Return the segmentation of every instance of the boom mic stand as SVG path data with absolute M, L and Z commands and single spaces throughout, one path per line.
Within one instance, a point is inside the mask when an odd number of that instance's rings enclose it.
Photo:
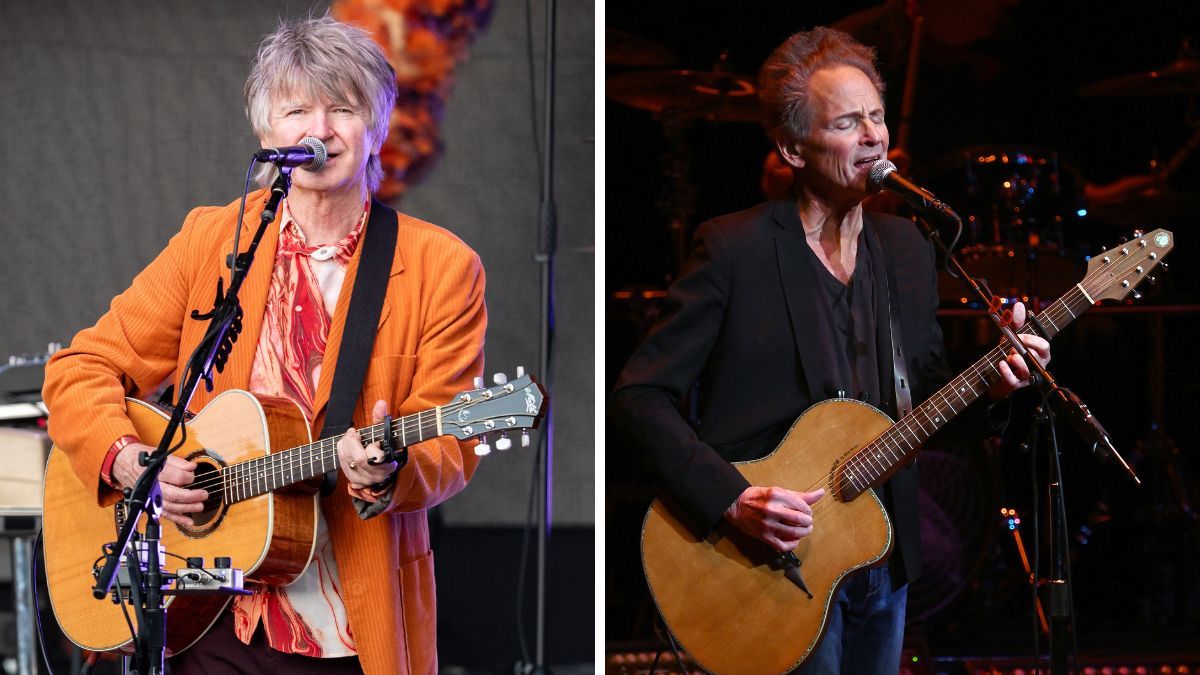
M 1115 459 L 1139 486 L 1141 481 L 1112 444 L 1108 434 L 1076 395 L 1059 385 L 1040 362 L 1031 356 L 1001 314 L 992 294 L 962 267 L 958 260 L 942 241 L 937 229 L 921 218 L 916 218 L 917 224 L 942 255 L 948 268 L 962 280 L 987 309 L 987 314 L 998 327 L 1004 338 L 1029 366 L 1032 381 L 1042 391 L 1043 403 L 1034 422 L 1047 426 L 1051 443 L 1051 483 L 1049 487 L 1052 512 L 1050 519 L 1051 565 L 1055 578 L 1050 580 L 1050 617 L 1051 671 L 1052 675 L 1065 675 L 1068 671 L 1067 632 L 1074 623 L 1069 564 L 1066 547 L 1065 496 L 1061 471 L 1060 452 L 1053 426 L 1054 419 L 1045 403 L 1050 400 L 1063 412 L 1079 434 L 1092 444 L 1093 450 L 1102 456 Z M 1043 332 L 1037 318 L 1030 313 L 1029 319 L 1039 332 Z M 1036 433 L 1030 435 L 1036 442 Z
M 126 517 L 114 545 L 107 552 L 105 563 L 92 590 L 94 597 L 101 599 L 108 595 L 119 571 L 119 559 L 128 549 L 131 594 L 138 625 L 134 672 L 143 675 L 162 675 L 165 671 L 166 623 L 159 543 L 161 532 L 159 520 L 162 508 L 161 487 L 158 478 L 171 451 L 170 446 L 183 422 L 187 406 L 203 378 L 208 390 L 212 391 L 212 367 L 222 370 L 241 328 L 242 311 L 236 297 L 253 261 L 254 254 L 268 226 L 274 219 L 279 204 L 290 188 L 290 167 L 281 166 L 279 175 L 273 184 L 270 197 L 260 217 L 260 224 L 247 251 L 228 262 L 233 269 L 228 293 L 221 292 L 222 280 L 218 281 L 217 297 L 212 312 L 202 315 L 192 311 L 192 319 L 210 319 L 209 329 L 195 351 L 186 371 L 187 377 L 181 385 L 176 405 L 155 451 L 141 454 L 138 461 L 145 469 L 134 487 L 125 491 Z M 143 545 L 129 549 L 142 513 L 148 515 Z M 145 556 L 146 574 L 141 574 L 141 556 Z

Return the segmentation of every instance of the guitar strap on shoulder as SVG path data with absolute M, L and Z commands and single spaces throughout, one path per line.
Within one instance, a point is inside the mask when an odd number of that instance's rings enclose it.
M 396 211 L 373 198 L 363 240 L 361 255 L 346 318 L 324 423 L 319 437 L 323 439 L 342 433 L 353 424 L 353 412 L 361 392 L 375 337 L 379 318 L 386 293 L 396 245 L 398 224 Z M 321 495 L 331 494 L 337 482 L 337 471 L 326 472 L 321 487 Z
M 885 285 L 888 298 L 889 318 L 896 406 L 897 421 L 912 411 L 912 405 L 910 385 L 911 381 L 908 374 L 907 360 L 902 343 L 902 334 L 898 323 L 899 311 L 899 299 L 892 289 L 895 285 L 895 274 L 893 257 L 885 249 L 883 256 L 886 262 Z

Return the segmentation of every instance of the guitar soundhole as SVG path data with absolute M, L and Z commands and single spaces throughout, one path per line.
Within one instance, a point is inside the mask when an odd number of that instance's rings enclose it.
M 195 475 L 195 483 L 204 486 L 210 494 L 204 503 L 204 510 L 191 515 L 192 519 L 196 527 L 201 528 L 210 523 L 219 516 L 223 506 L 223 491 L 220 484 L 220 467 L 208 461 L 198 460 Z
M 207 490 L 208 498 L 203 502 L 204 510 L 190 514 L 193 523 L 192 527 L 178 527 L 184 534 L 192 538 L 204 536 L 218 526 L 227 509 L 224 499 L 224 493 L 221 473 L 224 463 L 216 456 L 206 451 L 200 451 L 186 458 L 197 464 L 194 481 L 191 487 L 200 487 Z

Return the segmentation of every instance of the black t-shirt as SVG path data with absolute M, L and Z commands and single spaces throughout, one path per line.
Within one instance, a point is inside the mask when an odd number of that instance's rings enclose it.
M 818 374 L 824 396 L 860 399 L 876 407 L 881 407 L 880 380 L 876 339 L 875 268 L 862 234 L 860 233 L 854 270 L 848 284 L 844 284 L 830 273 L 815 253 L 806 245 L 806 259 L 812 266 L 818 282 L 818 315 L 813 317 L 818 327 L 818 339 L 811 349 L 821 356 L 818 362 L 822 370 Z

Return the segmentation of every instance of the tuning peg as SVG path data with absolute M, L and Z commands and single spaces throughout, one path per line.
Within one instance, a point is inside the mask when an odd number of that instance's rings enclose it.
M 517 366 L 516 369 L 516 376 L 519 378 L 524 376 L 525 374 L 525 370 L 523 366 Z
M 1151 275 L 1147 277 L 1147 281 L 1152 285 L 1154 285 L 1158 282 L 1156 276 Z
M 1161 262 L 1159 266 L 1162 272 L 1166 272 L 1169 271 L 1169 267 L 1167 262 Z
M 506 434 L 502 434 L 500 438 L 496 441 L 495 445 L 497 450 L 504 451 L 511 449 L 512 444 L 511 440 L 507 436 Z
M 498 372 L 493 375 L 493 380 L 494 384 L 498 385 L 502 385 L 508 383 L 508 379 L 506 374 L 502 372 Z
M 480 389 L 484 388 L 484 379 L 480 376 L 476 376 L 473 380 L 473 385 L 475 389 Z
M 530 436 L 528 431 L 523 431 L 521 435 L 521 446 L 524 448 L 530 446 Z
M 491 453 L 491 447 L 487 442 L 486 434 L 485 436 L 480 436 L 480 442 L 475 446 L 474 451 L 477 456 L 485 456 Z
M 1142 294 L 1138 291 L 1135 290 L 1132 295 L 1133 299 L 1136 301 L 1140 300 L 1142 298 Z

